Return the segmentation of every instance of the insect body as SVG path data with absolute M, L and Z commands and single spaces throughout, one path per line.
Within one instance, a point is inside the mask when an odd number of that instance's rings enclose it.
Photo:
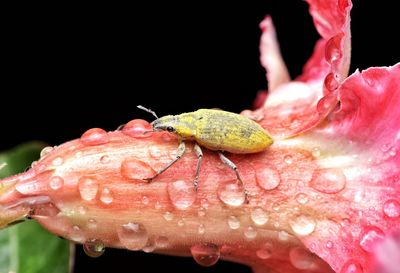
M 177 135 L 180 139 L 180 143 L 178 148 L 177 157 L 162 169 L 158 171 L 156 175 L 145 180 L 150 181 L 166 170 L 179 159 L 183 155 L 185 148 L 185 140 L 190 140 L 195 142 L 194 150 L 198 158 L 194 182 L 194 186 L 197 188 L 200 167 L 203 155 L 200 146 L 202 146 L 211 150 L 218 151 L 221 160 L 232 169 L 234 170 L 239 182 L 243 183 L 237 170 L 237 167 L 221 152 L 228 152 L 238 154 L 256 153 L 265 150 L 274 142 L 268 134 L 259 124 L 241 115 L 220 110 L 204 109 L 200 109 L 194 112 L 185 113 L 178 115 L 169 115 L 158 118 L 154 112 L 141 106 L 137 107 L 152 114 L 157 118 L 151 124 L 154 131 L 168 131 Z

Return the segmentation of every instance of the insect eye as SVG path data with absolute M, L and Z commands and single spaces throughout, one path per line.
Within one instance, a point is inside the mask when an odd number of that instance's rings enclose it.
M 174 130 L 175 129 L 171 126 L 169 126 L 165 129 L 169 132 L 173 132 Z

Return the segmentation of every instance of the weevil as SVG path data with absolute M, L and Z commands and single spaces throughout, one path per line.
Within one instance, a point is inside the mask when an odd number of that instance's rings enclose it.
M 137 107 L 153 115 L 156 119 L 151 124 L 153 131 L 167 131 L 176 134 L 179 138 L 180 143 L 177 150 L 176 157 L 152 177 L 144 179 L 149 182 L 165 171 L 181 158 L 185 151 L 185 140 L 194 141 L 194 151 L 198 159 L 197 162 L 194 180 L 194 186 L 197 190 L 199 179 L 199 175 L 203 154 L 200 146 L 204 147 L 210 150 L 217 151 L 222 162 L 235 172 L 238 182 L 243 186 L 243 182 L 235 164 L 224 155 L 224 152 L 229 152 L 235 154 L 247 154 L 260 152 L 266 150 L 273 142 L 272 137 L 258 124 L 254 121 L 241 115 L 226 111 L 210 109 L 200 109 L 196 111 L 177 115 L 168 115 L 159 118 L 154 111 L 139 105 Z

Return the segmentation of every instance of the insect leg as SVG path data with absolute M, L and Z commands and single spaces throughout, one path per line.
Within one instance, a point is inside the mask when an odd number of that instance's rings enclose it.
M 218 152 L 220 158 L 222 162 L 228 166 L 230 168 L 235 171 L 237 178 L 240 184 L 240 185 L 244 187 L 243 181 L 242 180 L 240 176 L 237 168 L 235 164 L 225 156 L 222 152 Z M 244 190 L 245 198 L 247 204 L 248 202 L 248 195 L 246 190 Z
M 185 151 L 185 145 L 184 141 L 181 141 L 178 147 L 177 151 L 176 158 L 170 162 L 164 167 L 158 171 L 157 172 L 153 177 L 143 179 L 145 180 L 149 182 L 150 182 L 159 175 L 165 171 L 181 158 Z
M 201 149 L 199 145 L 196 142 L 194 145 L 194 149 L 195 153 L 198 158 L 195 175 L 194 184 L 195 189 L 197 190 L 198 186 L 199 174 L 201 163 L 203 158 L 203 154 Z

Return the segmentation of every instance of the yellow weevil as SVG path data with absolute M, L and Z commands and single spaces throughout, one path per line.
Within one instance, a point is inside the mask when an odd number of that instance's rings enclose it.
M 168 115 L 160 118 L 151 110 L 139 105 L 138 108 L 150 113 L 157 119 L 151 123 L 153 131 L 167 131 L 175 134 L 180 138 L 180 143 L 177 151 L 176 158 L 169 163 L 152 177 L 144 179 L 150 181 L 165 171 L 183 156 L 185 149 L 185 140 L 190 140 L 195 142 L 194 149 L 195 153 L 198 158 L 194 181 L 194 186 L 197 190 L 200 167 L 203 156 L 200 146 L 218 152 L 221 161 L 235 171 L 239 183 L 244 185 L 235 164 L 226 157 L 222 152 L 228 152 L 236 154 L 244 154 L 261 152 L 269 147 L 273 142 L 271 136 L 258 124 L 252 120 L 241 115 L 221 110 L 205 109 L 200 109 L 194 112 L 184 113 L 177 115 Z

